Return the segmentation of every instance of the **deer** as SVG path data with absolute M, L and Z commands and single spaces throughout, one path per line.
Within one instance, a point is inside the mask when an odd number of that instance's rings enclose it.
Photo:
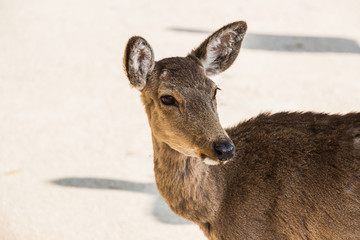
M 246 21 L 238 21 L 226 25 L 213 33 L 185 57 L 172 57 L 155 61 L 153 49 L 143 37 L 133 36 L 128 40 L 124 54 L 124 69 L 131 86 L 139 90 L 151 130 L 155 179 L 159 192 L 174 213 L 198 225 L 208 239 L 217 240 L 262 239 L 266 240 L 299 239 L 360 239 L 360 112 L 352 112 L 345 114 L 333 114 L 310 112 L 293 112 L 261 113 L 257 116 L 225 129 L 221 126 L 217 111 L 216 95 L 219 87 L 209 78 L 228 69 L 237 57 L 247 30 Z

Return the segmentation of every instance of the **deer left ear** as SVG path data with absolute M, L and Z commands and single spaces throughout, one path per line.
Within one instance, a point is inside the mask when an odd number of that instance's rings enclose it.
M 149 43 L 143 38 L 138 36 L 133 36 L 135 37 L 130 38 L 128 42 L 125 50 L 124 59 L 124 64 L 125 72 L 129 80 L 131 85 L 141 91 L 145 86 L 147 82 L 147 77 L 153 70 L 155 64 L 154 59 L 154 54 L 152 49 Z
M 202 43 L 199 47 L 192 51 L 189 55 L 194 56 L 199 59 L 203 66 L 208 76 L 216 75 L 224 71 L 232 65 L 239 53 L 241 46 L 243 40 L 247 29 L 247 24 L 243 21 L 239 21 L 227 25 L 215 32 Z

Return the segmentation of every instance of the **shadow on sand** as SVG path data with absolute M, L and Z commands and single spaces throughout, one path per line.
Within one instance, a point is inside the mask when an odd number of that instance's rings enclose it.
M 243 48 L 261 50 L 275 51 L 298 52 L 325 53 L 345 53 L 360 54 L 360 47 L 356 41 L 347 38 L 329 37 L 302 36 L 280 35 L 264 34 L 254 33 L 247 33 L 243 44 Z M 178 32 L 195 33 L 208 35 L 212 33 L 211 31 L 202 30 L 198 29 L 192 29 L 177 27 L 171 27 L 167 30 Z
M 79 178 L 73 177 L 71 178 L 63 178 L 51 181 L 52 184 L 59 185 L 65 187 L 83 188 L 92 189 L 96 189 L 128 191 L 136 192 L 154 195 L 156 199 L 154 204 L 152 213 L 155 218 L 161 222 L 169 224 L 188 224 L 189 222 L 177 216 L 171 211 L 158 192 L 155 183 L 139 183 L 122 180 L 118 180 L 99 178 Z

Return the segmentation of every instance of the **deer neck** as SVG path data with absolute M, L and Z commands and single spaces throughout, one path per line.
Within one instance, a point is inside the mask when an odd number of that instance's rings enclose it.
M 153 136 L 154 160 L 154 167 L 156 183 L 160 193 L 173 211 L 179 215 L 191 221 L 198 223 L 203 223 L 208 222 L 215 217 L 221 201 L 223 187 L 222 187 L 218 177 L 215 180 L 214 172 L 211 167 L 202 162 L 199 158 L 186 156 L 168 146 L 166 143 L 160 142 Z

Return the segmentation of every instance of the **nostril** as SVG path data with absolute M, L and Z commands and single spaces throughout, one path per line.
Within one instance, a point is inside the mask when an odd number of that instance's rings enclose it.
M 221 141 L 213 143 L 213 147 L 215 155 L 220 161 L 227 160 L 233 157 L 235 152 L 233 143 L 229 141 Z
M 217 156 L 219 156 L 223 154 L 223 152 L 220 148 L 219 146 L 215 145 L 214 149 L 216 157 Z

